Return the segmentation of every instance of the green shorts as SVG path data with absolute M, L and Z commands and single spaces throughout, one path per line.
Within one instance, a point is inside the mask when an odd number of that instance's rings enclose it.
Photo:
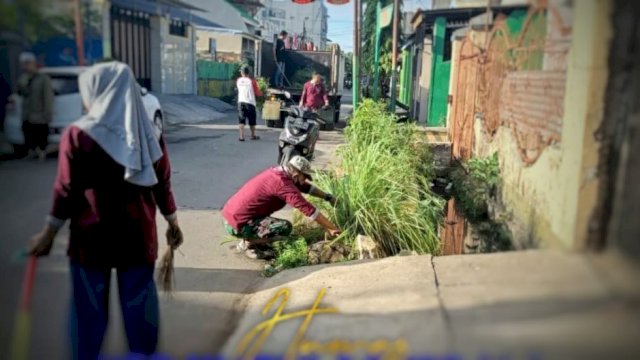
M 239 230 L 235 229 L 225 221 L 225 229 L 229 235 L 239 238 L 248 239 L 263 239 L 272 238 L 278 236 L 289 236 L 291 233 L 293 228 L 292 223 L 286 220 L 270 217 L 264 217 L 266 218 L 256 219 L 247 224 L 243 225 Z

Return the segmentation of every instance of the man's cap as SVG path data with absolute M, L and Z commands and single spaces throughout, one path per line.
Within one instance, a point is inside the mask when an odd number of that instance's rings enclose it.
M 36 57 L 34 53 L 30 52 L 24 52 L 19 55 L 19 62 L 21 63 L 30 62 L 34 62 L 36 61 Z
M 311 171 L 311 165 L 309 161 L 305 158 L 301 156 L 297 155 L 290 159 L 289 164 L 291 166 L 301 172 L 310 180 L 312 180 Z

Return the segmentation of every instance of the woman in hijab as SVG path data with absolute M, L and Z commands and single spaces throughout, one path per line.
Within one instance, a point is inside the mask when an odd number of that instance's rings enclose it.
M 165 144 L 145 112 L 140 93 L 132 73 L 127 65 L 117 62 L 110 62 L 94 66 L 79 76 L 79 87 L 84 106 L 88 109 L 88 113 L 68 128 L 62 136 L 59 151 L 58 173 L 53 188 L 53 204 L 43 230 L 32 239 L 31 254 L 37 256 L 49 255 L 55 235 L 65 222 L 70 218 L 70 233 L 68 251 L 72 284 L 71 329 L 73 359 L 94 359 L 98 357 L 107 326 L 111 269 L 116 268 L 118 290 L 129 347 L 132 353 L 148 355 L 156 351 L 159 315 L 156 287 L 153 278 L 154 264 L 157 257 L 156 206 L 161 210 L 171 230 L 179 231 L 175 203 L 170 183 L 170 165 Z M 176 248 L 180 244 L 168 244 Z

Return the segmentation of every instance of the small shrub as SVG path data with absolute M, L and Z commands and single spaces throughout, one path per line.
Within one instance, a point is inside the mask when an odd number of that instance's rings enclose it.
M 285 269 L 308 265 L 308 248 L 306 240 L 302 237 L 294 238 L 288 240 L 283 240 L 274 243 L 274 249 L 276 254 L 276 258 L 273 262 L 273 266 L 277 268 L 281 268 Z
M 488 215 L 488 211 L 487 204 L 490 198 L 495 195 L 500 179 L 500 171 L 497 153 L 489 157 L 478 157 L 470 159 L 467 164 L 467 168 L 462 166 L 452 171 L 451 178 L 453 184 L 454 196 L 468 220 L 473 222 L 487 219 Z
M 256 108 L 258 109 L 262 109 L 265 101 L 269 84 L 268 79 L 267 79 L 263 77 L 260 77 L 256 79 L 257 84 L 260 91 L 263 95 L 262 97 L 256 98 Z
M 511 233 L 503 220 L 491 219 L 488 212 L 488 202 L 496 196 L 498 186 L 500 182 L 500 172 L 497 152 L 488 157 L 478 157 L 470 159 L 467 164 L 454 170 L 450 176 L 453 183 L 453 194 L 466 219 L 472 224 L 481 241 L 480 252 L 506 251 L 512 249 Z

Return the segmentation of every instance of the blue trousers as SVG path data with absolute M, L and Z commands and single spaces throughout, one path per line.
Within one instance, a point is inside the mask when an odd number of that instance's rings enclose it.
M 285 71 L 285 65 L 284 61 L 277 62 L 276 69 L 276 70 L 274 74 L 274 85 L 281 88 L 284 87 L 284 83 L 285 77 L 283 71 Z
M 72 293 L 70 319 L 71 342 L 73 359 L 82 360 L 94 360 L 98 358 L 108 323 L 109 305 L 109 295 L 111 272 L 110 268 L 100 269 L 88 268 L 71 261 L 70 266 L 72 285 Z M 122 311 L 126 335 L 131 353 L 147 355 L 153 354 L 156 350 L 158 337 L 159 313 L 157 292 L 153 277 L 154 265 L 149 265 L 117 270 L 117 277 L 119 298 Z

